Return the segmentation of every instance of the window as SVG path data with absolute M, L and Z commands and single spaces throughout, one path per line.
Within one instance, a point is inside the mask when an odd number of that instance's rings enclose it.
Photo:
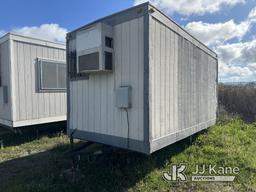
M 39 90 L 42 91 L 66 91 L 66 65 L 64 61 L 54 61 L 50 60 L 38 59 L 39 73 Z

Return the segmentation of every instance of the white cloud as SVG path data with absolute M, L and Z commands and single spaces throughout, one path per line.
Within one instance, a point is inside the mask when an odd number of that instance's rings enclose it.
M 226 63 L 220 62 L 219 63 L 219 81 L 222 82 L 247 82 L 256 81 L 256 74 L 255 70 L 253 70 L 251 66 L 247 66 L 243 67 L 237 66 L 227 65 Z
M 253 21 L 255 22 L 256 20 L 256 7 L 254 7 L 250 12 L 248 18 Z
M 256 63 L 256 40 L 254 40 L 250 42 L 243 42 L 230 44 L 218 46 L 218 47 L 216 50 L 216 51 L 223 60 L 228 63 L 242 63 L 246 64 L 251 63 Z
M 244 3 L 246 1 L 244 0 L 192 0 L 194 1 L 188 0 L 139 0 L 134 0 L 134 5 L 140 4 L 144 2 L 150 1 L 153 4 L 159 7 L 166 12 L 169 13 L 177 12 L 183 15 L 191 15 L 193 14 L 202 15 L 206 13 L 214 13 L 219 11 L 224 8 L 222 7 L 228 6 L 232 7 L 233 6 L 240 3 Z
M 186 31 L 187 30 L 201 41 L 209 46 L 214 46 L 225 43 L 227 41 L 235 38 L 240 41 L 244 36 L 249 31 L 256 20 L 256 8 L 255 6 L 250 12 L 245 20 L 239 23 L 237 23 L 232 19 L 228 21 L 221 23 L 206 23 L 201 21 L 193 22 L 188 23 L 185 27 Z
M 227 41 L 228 40 L 235 38 L 237 38 L 241 39 L 248 31 L 250 27 L 250 23 L 249 21 L 245 21 L 238 24 L 236 23 L 232 20 L 222 23 L 205 23 L 200 21 L 198 22 L 192 22 L 188 23 L 185 27 L 188 31 L 203 42 L 208 45 L 218 44 L 218 43 Z
M 218 53 L 219 57 L 219 72 L 220 80 L 223 81 L 256 81 L 256 59 L 255 55 L 256 51 L 256 40 L 254 40 L 250 42 L 244 42 L 222 45 L 217 47 L 215 51 Z
M 69 31 L 65 28 L 60 27 L 58 24 L 43 24 L 39 26 L 27 26 L 13 29 L 12 32 L 22 35 L 27 36 L 43 39 L 51 41 L 60 42 L 65 42 L 66 33 Z
M 255 71 L 256 71 L 256 63 L 252 63 L 248 65 L 249 68 Z

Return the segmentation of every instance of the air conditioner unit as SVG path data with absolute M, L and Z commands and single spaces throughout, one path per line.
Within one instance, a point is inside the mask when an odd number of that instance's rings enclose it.
M 106 24 L 102 23 L 98 23 L 93 26 L 80 32 L 78 32 L 76 40 L 77 62 L 77 67 L 78 73 L 84 73 L 103 72 L 107 72 L 112 71 L 113 65 L 113 34 L 112 27 Z

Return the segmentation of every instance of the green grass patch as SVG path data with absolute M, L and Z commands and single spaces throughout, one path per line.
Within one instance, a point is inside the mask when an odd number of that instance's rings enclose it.
M 256 123 L 248 124 L 239 119 L 235 119 L 225 122 L 221 122 L 205 131 L 193 136 L 192 143 L 189 138 L 163 149 L 149 156 L 121 150 L 106 152 L 101 155 L 96 155 L 81 154 L 79 163 L 80 175 L 74 184 L 71 179 L 63 176 L 66 170 L 71 168 L 72 157 L 63 154 L 69 147 L 69 139 L 63 134 L 44 135 L 37 138 L 24 139 L 16 145 L 13 143 L 0 151 L 0 191 L 10 192 L 23 191 L 40 192 L 49 191 L 53 192 L 61 191 L 65 192 L 82 191 L 176 191 L 256 191 Z M 187 175 L 190 175 L 196 165 L 209 165 L 239 167 L 240 171 L 233 183 L 223 182 L 194 182 L 176 183 L 164 181 L 162 177 L 162 171 L 168 171 L 170 163 L 187 163 Z

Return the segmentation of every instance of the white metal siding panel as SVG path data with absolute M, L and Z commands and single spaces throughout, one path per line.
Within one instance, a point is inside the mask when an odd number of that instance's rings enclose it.
M 132 89 L 132 108 L 127 110 L 129 111 L 130 133 L 129 138 L 142 141 L 144 139 L 143 112 L 143 99 L 144 95 L 143 91 L 144 63 L 144 32 L 143 28 L 144 24 L 143 17 L 136 19 L 119 24 L 113 27 L 114 37 L 114 71 L 110 73 L 98 74 L 90 74 L 89 80 L 70 81 L 70 123 L 69 128 L 74 129 L 91 132 L 126 138 L 128 133 L 126 114 L 124 110 L 118 109 L 115 105 L 115 89 L 123 85 L 130 85 Z
M 32 119 L 35 119 L 39 117 L 39 106 L 38 101 L 39 103 L 39 99 L 36 95 L 36 92 L 32 92 Z M 36 50 L 34 46 L 31 46 L 30 50 L 31 54 L 31 58 L 35 58 L 37 57 L 37 53 Z M 36 68 L 35 68 L 33 73 L 31 75 L 32 80 L 36 80 L 37 77 L 36 72 Z M 35 84 L 33 83 L 31 83 L 31 90 L 33 89 L 33 85 L 35 88 Z
M 151 140 L 165 136 L 176 131 L 178 126 L 177 125 L 177 108 L 178 100 L 177 87 L 178 81 L 177 70 L 178 66 L 177 45 L 178 37 L 176 34 L 156 20 L 150 20 L 150 64 L 149 77 L 150 110 L 150 128 L 152 131 Z
M 217 73 L 216 68 L 217 64 L 217 60 L 205 52 L 194 45 L 189 41 L 169 28 L 168 25 L 162 23 L 152 17 L 150 17 L 150 48 L 150 80 L 149 84 L 150 96 L 150 128 L 152 131 L 151 140 L 158 140 L 158 139 L 173 135 L 173 139 L 184 138 L 190 130 L 191 134 L 194 130 L 198 128 L 202 129 L 201 124 L 211 122 L 216 119 L 216 109 L 217 105 L 216 94 L 216 79 Z
M 31 120 L 54 117 L 65 116 L 66 114 L 66 93 L 61 92 L 59 93 L 42 93 L 38 92 L 38 80 L 37 65 L 36 58 L 42 58 L 56 60 L 65 60 L 65 50 L 56 48 L 22 42 L 18 41 L 14 41 L 13 45 L 14 63 L 13 62 L 14 67 L 15 89 L 16 119 L 13 121 L 20 121 Z
M 8 103 L 6 104 L 2 102 L 4 101 L 0 101 L 0 123 L 6 124 L 5 121 L 8 122 L 12 120 L 11 107 L 12 103 L 11 99 L 10 80 L 10 52 L 9 54 L 10 46 L 10 41 L 6 41 L 0 44 L 0 50 L 1 68 L 2 82 L 2 86 L 7 86 L 8 88 Z M 3 90 L 4 89 L 0 88 L 0 94 L 3 95 Z M 2 96 L 1 98 L 3 99 Z

